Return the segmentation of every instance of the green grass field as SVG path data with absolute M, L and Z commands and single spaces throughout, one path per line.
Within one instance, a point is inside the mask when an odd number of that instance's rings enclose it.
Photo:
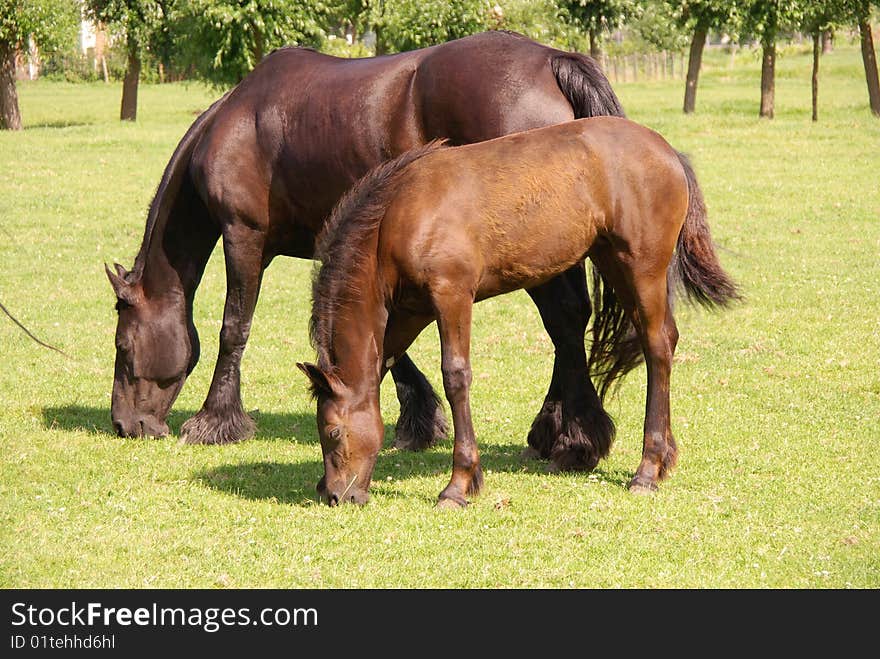
M 706 196 L 722 262 L 743 287 L 747 302 L 717 315 L 679 306 L 680 341 L 672 381 L 673 428 L 681 450 L 678 469 L 654 497 L 631 496 L 624 487 L 640 460 L 645 370 L 633 372 L 608 406 L 619 427 L 612 455 L 592 474 L 545 474 L 544 464 L 518 458 L 549 381 L 553 350 L 524 292 L 481 303 L 475 310 L 472 407 L 486 478 L 485 490 L 467 510 L 448 514 L 432 507 L 451 470 L 451 440 L 419 455 L 386 448 L 379 456 L 369 506 L 331 509 L 317 503 L 314 486 L 322 472 L 312 403 L 294 361 L 313 358 L 307 337 L 311 263 L 278 258 L 267 274 L 243 366 L 243 399 L 258 421 L 258 436 L 237 446 L 182 447 L 175 436 L 160 440 L 121 440 L 112 435 L 109 416 L 116 317 L 103 262 L 131 264 L 140 244 L 147 205 L 178 139 L 217 93 L 197 85 L 142 86 L 137 124 L 117 122 L 120 87 L 39 82 L 19 86 L 25 131 L 0 135 L 0 302 L 43 339 L 64 348 L 69 360 L 38 346 L 0 316 L 0 587 L 519 587 L 880 588 L 880 121 L 870 115 L 858 49 L 844 46 L 822 59 L 819 124 L 810 123 L 809 55 L 792 51 L 780 59 L 774 122 L 758 120 L 759 59 L 751 54 L 709 56 L 700 83 L 696 116 L 681 115 L 682 82 L 642 82 L 615 86 L 631 118 L 660 130 L 674 146 L 691 154 Z M 211 378 L 225 288 L 222 254 L 217 248 L 195 302 L 203 357 L 173 408 L 172 431 L 200 407 Z M 440 390 L 438 336 L 429 327 L 410 352 Z M 398 408 L 390 381 L 382 388 L 388 447 Z

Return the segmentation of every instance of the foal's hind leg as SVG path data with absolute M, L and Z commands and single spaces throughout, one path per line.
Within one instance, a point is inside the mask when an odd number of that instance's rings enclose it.
M 630 490 L 637 493 L 656 491 L 658 482 L 666 477 L 675 465 L 677 458 L 677 446 L 671 431 L 670 418 L 670 379 L 673 357 L 678 338 L 678 333 L 668 295 L 665 269 L 663 273 L 642 274 L 636 273 L 633 278 L 635 305 L 631 316 L 641 339 L 647 367 L 647 391 L 642 460 L 629 486 Z
M 581 263 L 543 285 L 530 289 L 528 293 L 538 308 L 545 328 L 554 344 L 555 352 L 552 380 L 541 410 L 533 421 L 528 437 L 528 444 L 540 457 L 551 460 L 551 470 L 591 470 L 609 451 L 615 431 L 613 422 L 604 409 L 589 374 L 584 343 L 584 335 L 591 310 L 586 284 L 584 265 Z

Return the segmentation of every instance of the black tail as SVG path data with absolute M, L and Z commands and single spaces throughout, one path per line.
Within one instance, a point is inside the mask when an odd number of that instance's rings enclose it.
M 569 101 L 574 111 L 575 119 L 598 116 L 625 116 L 620 102 L 598 64 L 590 57 L 577 53 L 560 53 L 552 57 L 550 64 L 560 89 Z
M 720 265 L 711 239 L 704 200 L 693 170 L 686 155 L 677 153 L 687 179 L 689 193 L 688 206 L 684 223 L 678 237 L 676 252 L 667 274 L 671 299 L 676 288 L 683 288 L 689 300 L 710 308 L 726 306 L 741 297 L 736 285 Z M 597 383 L 597 389 L 601 398 L 630 371 L 643 361 L 643 353 L 640 340 L 629 318 L 610 284 L 594 265 L 592 287 L 593 320 L 591 352 L 589 358 L 589 368 Z
M 644 357 L 640 340 L 625 310 L 619 301 L 610 283 L 594 264 L 592 270 L 592 302 L 593 320 L 591 328 L 592 341 L 588 364 L 588 368 L 596 383 L 600 399 L 604 401 L 608 391 L 628 373 L 642 362 Z
M 592 305 L 593 309 L 592 342 L 589 363 L 591 373 L 597 382 L 600 398 L 604 398 L 612 384 L 640 363 L 643 358 L 641 345 L 629 319 L 610 285 L 594 265 L 592 269 Z M 551 68 L 563 93 L 571 104 L 576 119 L 597 116 L 626 116 L 620 102 L 598 64 L 590 57 L 577 53 L 558 53 L 551 58 Z
M 706 218 L 707 214 L 703 196 L 688 158 L 683 153 L 677 153 L 686 176 L 689 190 L 689 201 L 685 221 L 678 238 L 675 259 L 670 270 L 670 280 L 684 289 L 689 299 L 709 308 L 718 306 L 723 307 L 741 298 L 736 285 L 722 267 L 717 257 Z

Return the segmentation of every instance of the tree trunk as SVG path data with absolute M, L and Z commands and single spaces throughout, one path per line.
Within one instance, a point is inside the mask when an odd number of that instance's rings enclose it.
M 128 63 L 123 82 L 123 90 L 120 117 L 121 120 L 126 120 L 135 121 L 137 113 L 137 99 L 141 61 L 139 55 L 139 49 L 137 44 L 131 37 L 128 41 Z
M 253 54 L 255 65 L 260 63 L 264 55 L 264 40 L 262 32 L 259 27 L 252 23 L 252 25 L 254 36 L 254 47 Z
M 598 31 L 593 26 L 589 30 L 589 36 L 590 56 L 594 59 L 598 60 L 601 54 Z
M 759 116 L 772 119 L 774 116 L 775 74 L 775 39 L 774 41 L 763 45 L 762 69 L 761 82 L 761 99 Z
M 22 126 L 17 94 L 15 72 L 15 46 L 7 41 L 0 41 L 0 130 L 21 130 Z
M 830 30 L 826 30 L 822 32 L 821 39 L 821 50 L 822 54 L 830 54 L 833 50 L 833 32 Z
M 811 81 L 812 89 L 812 121 L 815 122 L 818 120 L 818 77 L 820 50 L 820 46 L 821 36 L 819 31 L 813 32 L 813 61 Z
M 690 48 L 683 109 L 684 113 L 690 113 L 694 112 L 698 78 L 701 65 L 702 55 L 707 35 L 707 29 L 703 24 L 698 24 L 695 29 Z
M 859 18 L 859 28 L 861 40 L 861 49 L 867 84 L 868 88 L 870 108 L 874 115 L 880 116 L 880 81 L 878 81 L 878 72 L 870 24 L 867 16 Z

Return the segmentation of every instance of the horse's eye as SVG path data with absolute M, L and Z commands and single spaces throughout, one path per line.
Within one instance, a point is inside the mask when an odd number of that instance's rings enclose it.
M 116 312 L 120 312 L 131 307 L 129 303 L 121 299 L 118 299 L 115 306 Z
M 329 438 L 334 441 L 338 441 L 342 435 L 342 431 L 341 427 L 335 426 L 329 430 L 328 435 Z

